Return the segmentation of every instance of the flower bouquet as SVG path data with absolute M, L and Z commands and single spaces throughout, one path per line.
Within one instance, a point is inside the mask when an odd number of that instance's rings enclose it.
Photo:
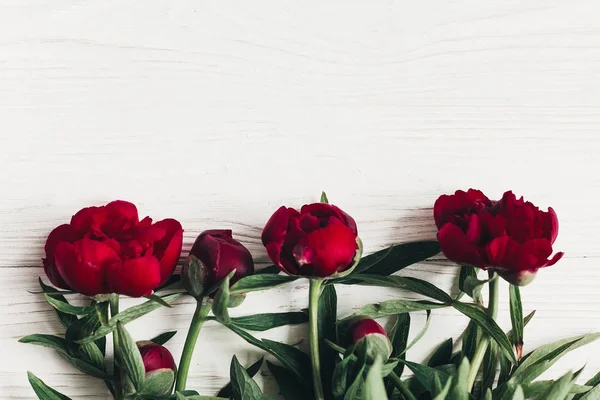
M 174 273 L 182 252 L 183 228 L 174 218 L 155 222 L 147 217 L 140 220 L 135 205 L 117 200 L 104 206 L 83 208 L 69 222 L 52 230 L 46 242 L 43 267 L 52 287 L 40 280 L 41 294 L 53 308 L 66 331 L 60 335 L 32 334 L 19 341 L 50 348 L 92 379 L 100 379 L 115 399 L 180 400 L 256 400 L 282 398 L 286 400 L 422 399 L 439 400 L 600 399 L 600 373 L 583 384 L 576 381 L 581 371 L 570 372 L 554 380 L 537 379 L 565 354 L 600 337 L 597 332 L 546 344 L 523 355 L 524 329 L 534 313 L 524 316 L 519 287 L 530 284 L 539 270 L 557 263 L 564 253 L 553 253 L 553 245 L 558 233 L 558 219 L 554 210 L 543 211 L 509 191 L 498 201 L 491 200 L 480 191 L 472 189 L 437 198 L 433 217 L 438 228 L 437 240 L 402 243 L 363 257 L 356 221 L 349 214 L 329 203 L 324 192 L 319 203 L 304 205 L 300 210 L 281 206 L 265 225 L 261 238 L 273 265 L 256 271 L 251 253 L 226 230 L 208 230 L 199 235 L 182 264 L 181 273 Z M 230 382 L 217 393 L 199 393 L 186 384 L 193 354 L 203 323 L 219 323 L 268 355 L 245 367 L 231 353 Z M 190 295 L 196 302 L 182 354 L 173 357 L 166 342 L 177 332 L 167 332 L 153 338 L 132 338 L 126 324 L 162 307 L 176 307 L 179 300 Z M 254 314 L 231 318 L 229 308 L 242 306 L 246 295 L 308 278 L 308 307 L 291 312 Z M 433 344 L 430 358 L 420 363 L 407 359 L 407 351 L 425 335 L 432 313 L 443 307 L 454 308 L 470 321 L 461 338 Z M 400 298 L 362 306 L 351 315 L 338 316 L 336 287 L 340 285 L 357 285 L 403 289 L 421 297 L 418 301 Z M 449 294 L 427 281 L 396 274 L 404 268 L 437 255 L 441 251 L 450 260 L 461 265 L 456 293 Z M 308 324 L 308 354 L 292 345 L 257 337 L 257 333 L 289 324 Z M 510 283 L 508 297 L 512 329 L 506 333 L 496 322 L 500 278 Z M 29 372 L 29 380 L 39 400 L 69 399 Z M 253 377 L 264 365 L 278 384 L 278 393 L 263 393 Z M 426 324 L 410 343 L 411 312 L 427 313 Z M 119 309 L 120 296 L 144 297 L 146 302 L 124 309 Z M 67 299 L 71 295 L 86 297 L 84 306 Z M 487 286 L 488 300 L 483 299 L 482 287 Z M 112 350 L 106 348 L 109 334 L 112 338 Z

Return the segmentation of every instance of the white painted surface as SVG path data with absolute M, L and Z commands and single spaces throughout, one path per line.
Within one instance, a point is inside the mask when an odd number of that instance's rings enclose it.
M 102 383 L 80 375 L 49 350 L 16 343 L 24 334 L 62 332 L 51 309 L 40 297 L 26 292 L 36 288 L 44 240 L 49 231 L 82 207 L 121 198 L 135 202 L 144 216 L 178 218 L 184 224 L 186 249 L 202 229 L 231 227 L 258 260 L 267 261 L 258 237 L 264 223 L 276 207 L 316 201 L 321 190 L 357 219 L 367 253 L 396 242 L 435 237 L 430 207 L 439 194 L 474 186 L 497 198 L 509 188 L 542 206 L 553 205 L 562 225 L 556 249 L 567 252 L 560 264 L 539 274 L 538 281 L 523 290 L 526 311 L 539 310 L 526 331 L 526 348 L 571 335 L 600 330 L 600 249 L 598 245 L 600 172 L 600 32 L 597 1 L 311 2 L 101 1 L 0 0 L 0 305 L 0 396 L 4 399 L 34 399 L 24 371 L 30 370 L 74 399 L 107 399 Z M 226 382 L 232 353 L 247 363 L 261 354 L 222 328 L 211 323 L 204 328 L 191 371 L 190 386 L 210 395 Z M 193 306 L 188 304 L 154 313 L 131 326 L 138 339 L 175 328 L 181 331 L 169 345 L 178 357 Z M 298 283 L 279 290 L 249 296 L 235 314 L 298 309 L 306 306 L 306 286 Z M 428 347 L 460 332 L 467 321 L 450 310 L 435 310 L 430 332 L 408 357 L 420 361 Z M 341 315 L 362 304 L 406 295 L 397 291 L 339 288 Z M 456 270 L 445 261 L 422 263 L 407 272 L 450 289 Z M 547 376 L 588 363 L 583 380 L 600 369 L 600 343 L 575 352 Z M 268 331 L 264 336 L 292 343 L 305 336 L 304 327 Z M 509 327 L 507 303 L 500 306 L 501 325 Z M 413 335 L 424 319 L 415 314 Z M 273 393 L 272 381 L 265 375 L 261 378 Z

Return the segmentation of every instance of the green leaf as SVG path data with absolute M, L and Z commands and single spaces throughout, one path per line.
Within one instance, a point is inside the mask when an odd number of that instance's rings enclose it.
M 127 309 L 112 317 L 107 325 L 102 326 L 91 335 L 76 341 L 81 344 L 92 342 L 109 334 L 116 329 L 117 322 L 120 322 L 124 325 L 139 318 L 140 317 L 149 313 L 154 310 L 155 310 L 162 306 L 153 301 L 148 301 L 138 305 Z M 184 293 L 176 293 L 162 296 L 162 299 L 169 303 L 171 303 L 187 294 Z
M 354 368 L 357 371 L 352 379 L 348 380 L 352 382 L 348 388 L 343 398 L 345 400 L 354 400 L 358 398 L 361 398 L 364 387 L 364 373 L 366 368 L 367 356 L 367 348 L 364 342 L 359 349 L 359 354 L 357 362 Z
M 492 391 L 489 389 L 488 388 L 485 394 L 484 399 L 485 400 L 493 400 Z
M 592 389 L 580 398 L 580 400 L 600 400 L 600 385 L 597 385 Z
M 225 326 L 249 343 L 268 352 L 274 356 L 304 384 L 310 384 L 312 377 L 311 372 L 312 368 L 309 356 L 296 348 L 289 345 L 264 339 L 260 340 L 243 330 L 232 324 L 226 324 Z
M 444 303 L 451 304 L 453 300 L 449 295 L 431 283 L 416 278 L 397 276 L 384 276 L 368 274 L 351 275 L 347 277 L 333 280 L 333 283 L 350 285 L 352 284 L 398 288 L 420 294 L 434 299 Z
M 67 341 L 64 339 L 56 336 L 43 334 L 32 334 L 19 339 L 19 342 L 23 343 L 32 344 L 53 349 L 62 352 L 67 353 L 68 351 Z
M 87 315 L 95 311 L 95 306 L 74 306 L 65 301 L 59 300 L 48 294 L 44 294 L 45 300 L 57 310 L 67 314 L 76 315 Z
M 329 204 L 329 202 L 326 194 L 323 190 L 320 198 L 320 202 L 323 203 Z
M 343 319 L 342 321 L 354 319 L 358 317 L 378 318 L 416 311 L 428 310 L 445 307 L 448 305 L 426 301 L 395 300 L 390 300 L 380 303 L 367 305 L 362 307 L 362 308 L 351 316 Z
M 431 312 L 430 310 L 426 310 L 426 320 L 424 325 L 420 331 L 419 332 L 407 346 L 403 354 L 411 348 L 417 343 L 420 341 L 427 331 L 429 327 L 431 318 Z
M 524 394 L 527 399 L 532 398 L 537 398 L 546 393 L 549 389 L 555 382 L 554 380 L 546 380 L 544 381 L 538 381 L 522 385 Z M 581 394 L 583 397 L 583 394 L 589 392 L 592 387 L 590 386 L 577 385 L 573 385 L 570 390 L 570 394 Z
M 260 369 L 263 363 L 264 358 L 262 357 L 246 369 L 247 372 L 250 377 L 255 377 L 253 376 L 257 374 Z M 231 396 L 232 392 L 231 382 L 228 383 L 228 384 L 221 389 L 217 395 L 217 397 L 221 397 L 228 398 Z
M 434 368 L 438 366 L 448 364 L 451 362 L 452 356 L 453 342 L 452 338 L 448 338 L 448 339 L 441 343 L 431 356 L 427 364 L 429 366 Z
M 438 393 L 433 399 L 434 400 L 446 400 L 451 388 L 452 388 L 453 379 L 454 378 L 450 377 L 443 388 Z M 436 373 L 435 377 L 439 380 L 438 376 Z
M 319 297 L 318 306 L 318 318 L 317 322 L 319 343 L 321 374 L 321 379 L 325 393 L 331 393 L 332 389 L 331 387 L 334 370 L 339 357 L 336 351 L 325 345 L 325 340 L 335 341 L 337 338 L 337 297 L 336 290 L 334 285 L 326 285 L 323 288 Z
M 228 307 L 230 295 L 229 289 L 230 285 L 230 281 L 231 277 L 235 274 L 236 270 L 232 270 L 231 273 L 222 280 L 219 286 L 219 289 L 213 301 L 212 306 L 212 311 L 215 316 L 219 322 L 226 324 L 230 323 L 231 319 L 228 312 Z
M 504 356 L 499 357 L 500 369 L 497 386 L 502 386 L 510 377 L 509 375 L 510 371 L 510 367 L 509 362 Z M 535 314 L 535 309 L 523 319 L 523 326 L 527 326 L 527 325 Z M 512 330 L 507 333 L 508 340 L 513 344 L 515 340 L 514 333 Z
M 145 296 L 143 297 L 158 304 L 164 307 L 171 308 L 173 307 L 161 297 L 154 294 L 150 294 L 152 295 Z
M 246 293 L 254 291 L 260 291 L 269 289 L 289 283 L 300 278 L 296 276 L 282 275 L 278 275 L 267 273 L 263 274 L 255 274 L 244 277 L 231 286 L 230 291 L 231 294 L 235 294 Z
M 71 400 L 70 398 L 62 394 L 48 386 L 43 381 L 38 378 L 32 373 L 28 371 L 28 379 L 33 389 L 37 396 L 41 400 Z
M 521 386 L 519 384 L 515 389 L 511 400 L 525 400 L 525 398 L 523 390 Z
M 511 362 L 516 363 L 516 358 L 511 345 L 506 335 L 492 318 L 487 315 L 480 306 L 473 304 L 468 304 L 460 302 L 454 302 L 453 304 L 454 308 L 468 317 L 498 344 L 500 349 Z
M 175 373 L 172 369 L 163 368 L 161 369 L 155 370 L 146 374 L 143 386 L 143 390 L 139 393 L 143 395 L 162 396 L 166 396 L 170 394 L 173 388 L 175 381 Z
M 476 348 L 481 336 L 481 331 L 477 324 L 470 320 L 464 332 L 462 340 L 462 348 L 461 353 L 462 357 L 465 357 L 472 361 Z
M 392 349 L 391 357 L 403 360 L 405 359 L 405 352 L 407 347 L 411 318 L 409 313 L 402 313 L 397 316 L 394 324 L 388 332 L 388 336 L 392 345 Z M 386 379 L 386 391 L 389 397 L 393 393 L 394 385 L 390 379 Z M 397 376 L 401 377 L 404 369 L 404 363 L 398 363 L 398 364 L 393 371 Z
M 436 373 L 443 387 L 450 378 L 450 375 L 444 372 L 425 365 L 420 364 L 407 361 L 403 361 L 406 365 L 414 374 L 416 379 L 425 387 L 428 392 L 433 392 L 435 387 L 435 379 Z
M 176 400 L 185 400 L 187 397 L 180 392 L 176 392 L 175 394 L 176 396 Z
M 176 335 L 177 331 L 169 331 L 161 334 L 149 340 L 152 342 L 156 344 L 163 345 Z
M 483 365 L 482 364 L 483 371 L 482 388 L 481 393 L 485 393 L 487 389 L 491 389 L 496 377 L 496 375 L 498 368 L 499 359 L 497 346 L 495 342 L 490 342 L 484 358 Z
M 246 294 L 244 293 L 242 294 L 238 294 L 230 295 L 228 304 L 227 305 L 228 308 L 233 308 L 238 307 L 243 303 L 246 298 Z
M 252 276 L 264 274 L 272 274 L 276 275 L 280 273 L 282 271 L 275 265 L 270 265 L 268 266 L 263 268 L 259 270 L 256 270 Z
M 519 360 L 522 358 L 523 338 L 524 325 L 523 320 L 523 314 L 522 305 L 519 287 L 511 284 L 509 289 L 510 297 L 510 313 L 512 326 L 512 330 L 514 333 L 514 339 L 512 342 L 514 345 L 517 353 L 517 357 Z
M 523 359 L 521 363 L 512 375 L 511 380 L 516 383 L 529 383 L 539 376 L 553 365 L 556 361 L 569 352 L 573 350 L 600 338 L 600 333 L 594 333 L 561 340 L 553 343 L 541 346 L 536 349 Z
M 383 363 L 379 355 L 375 360 L 368 372 L 365 383 L 365 390 L 363 390 L 363 400 L 379 400 L 386 399 L 387 397 L 383 379 L 382 378 L 382 367 Z
M 276 365 L 266 360 L 267 367 L 276 381 L 279 388 L 279 392 L 285 400 L 304 400 L 312 398 L 312 393 L 308 390 L 300 383 L 295 375 L 285 368 Z
M 262 392 L 257 384 L 242 366 L 241 366 L 235 355 L 232 358 L 230 370 L 230 376 L 232 388 L 232 400 L 263 400 Z
M 117 332 L 119 344 L 119 350 L 116 355 L 118 363 L 123 367 L 135 388 L 138 392 L 143 389 L 145 377 L 145 368 L 143 362 L 142 357 L 136 344 L 125 328 L 122 322 L 118 321 L 117 324 Z
M 585 385 L 588 386 L 594 387 L 589 394 L 589 398 L 584 400 L 600 400 L 600 372 L 599 372 L 593 377 L 587 381 Z M 573 400 L 582 400 L 583 394 L 579 394 L 575 396 Z
M 486 280 L 480 280 L 475 277 L 471 276 L 467 276 L 463 284 L 464 292 L 475 301 L 481 304 L 482 300 L 481 291 L 484 285 L 488 283 L 494 279 L 498 279 L 496 274 L 494 277 Z
M 574 384 L 573 373 L 569 372 L 564 375 L 555 382 L 552 385 L 548 390 L 543 396 L 542 398 L 546 400 L 564 400 L 570 392 L 571 388 Z
M 60 292 L 55 288 L 51 286 L 44 284 L 41 278 L 38 278 L 39 283 L 41 288 L 44 293 L 50 295 L 54 299 L 61 302 L 68 303 L 67 299 L 63 295 L 59 294 Z M 58 310 L 59 309 L 55 309 L 61 323 L 65 328 L 68 328 L 70 324 L 76 321 L 77 317 L 71 314 L 68 314 Z
M 376 275 L 390 275 L 408 266 L 425 260 L 441 252 L 438 241 L 420 241 L 401 244 L 392 246 L 388 248 L 374 253 L 368 256 L 363 257 L 353 272 L 354 275 L 365 272 Z
M 453 386 L 450 392 L 449 398 L 455 400 L 469 400 L 469 395 L 470 389 L 468 386 L 468 377 L 470 369 L 470 364 L 468 358 L 463 358 L 459 366 L 457 374 L 457 379 L 454 379 Z
M 470 277 L 477 279 L 477 275 L 478 269 L 475 268 L 469 265 L 463 265 L 460 270 L 459 277 L 458 286 L 461 293 L 457 297 L 455 300 L 458 301 L 466 292 L 465 281 Z M 479 298 L 472 299 L 479 303 L 483 300 L 480 295 Z
M 231 318 L 231 323 L 243 329 L 254 331 L 264 331 L 286 325 L 291 325 L 304 323 L 308 321 L 308 314 L 301 312 L 286 312 L 282 313 L 274 313 L 256 314 L 248 316 L 238 317 Z

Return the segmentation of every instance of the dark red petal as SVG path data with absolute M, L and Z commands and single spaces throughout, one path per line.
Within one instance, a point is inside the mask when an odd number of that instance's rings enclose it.
M 366 318 L 360 320 L 356 322 L 350 327 L 349 332 L 352 344 L 356 343 L 360 339 L 369 334 L 378 334 L 387 335 L 387 334 L 383 327 L 374 320 L 372 319 Z
M 148 342 L 138 347 L 142 358 L 146 374 L 159 369 L 169 369 L 174 370 L 176 369 L 176 365 L 172 355 L 165 347 L 151 342 Z
M 88 207 L 81 210 L 74 215 L 71 219 L 70 225 L 72 226 L 78 237 L 83 237 L 87 233 L 96 230 L 100 230 L 102 226 L 106 222 L 107 214 L 105 207 L 101 206 L 102 207 Z
M 153 256 L 145 256 L 143 257 L 125 260 L 121 263 L 114 263 L 109 266 L 107 273 L 107 281 L 111 292 L 126 295 L 132 297 L 139 297 L 151 294 L 153 289 L 160 285 L 161 279 L 160 265 L 157 259 Z
M 234 244 L 223 242 L 219 242 L 220 250 L 220 257 L 218 261 L 218 270 L 215 276 L 216 282 L 218 282 L 225 278 L 231 271 L 236 270 L 236 272 L 229 283 L 234 283 L 241 278 L 251 274 L 254 272 L 254 263 L 250 252 L 240 243 Z
M 167 281 L 173 273 L 181 254 L 183 239 L 183 230 L 180 223 L 175 220 L 163 220 L 154 224 L 164 226 L 165 234 L 163 238 L 154 245 L 154 255 L 159 259 L 161 272 L 161 284 Z
M 56 267 L 66 283 L 74 290 L 85 295 L 92 296 L 99 294 L 108 293 L 108 289 L 105 283 L 106 270 L 108 266 L 116 262 L 119 262 L 119 258 L 112 248 L 101 242 L 90 240 L 85 238 L 72 244 L 65 242 L 60 243 L 57 247 L 55 255 Z
M 334 216 L 350 228 L 355 235 L 358 235 L 356 222 L 353 218 L 338 207 L 337 206 L 325 203 L 314 203 L 302 206 L 300 212 L 302 215 L 306 214 L 310 214 L 320 219 L 327 221 L 330 217 Z M 310 230 L 305 232 L 310 233 Z
M 263 230 L 261 237 L 262 242 L 265 246 L 270 243 L 277 243 L 282 247 L 290 218 L 289 208 L 282 206 L 270 217 Z
M 200 260 L 208 269 L 209 279 L 214 277 L 216 275 L 218 268 L 218 261 L 220 257 L 220 247 L 217 238 L 202 232 L 195 241 L 191 249 L 189 254 L 194 256 Z M 210 283 L 211 285 L 214 281 L 214 278 Z
M 452 215 L 457 213 L 464 214 L 473 206 L 478 202 L 488 205 L 492 205 L 489 200 L 480 190 L 470 189 L 466 192 L 458 190 L 452 195 L 441 195 L 436 201 L 434 205 L 434 218 L 436 225 L 439 229 L 446 223 L 448 222 Z
M 67 224 L 63 224 L 54 228 L 46 240 L 46 245 L 43 247 L 46 252 L 46 258 L 45 262 L 52 264 L 54 264 L 54 253 L 56 250 L 56 246 L 61 242 L 67 242 L 72 243 L 79 238 L 77 234 L 71 225 Z
M 355 254 L 358 247 L 356 240 L 356 236 L 352 230 L 340 221 L 336 223 L 331 223 L 327 226 L 321 229 L 314 231 L 307 236 L 306 240 L 306 244 L 300 243 L 294 248 L 294 256 L 299 267 L 300 274 L 324 277 L 329 276 L 339 271 L 344 271 L 350 264 Z
M 488 239 L 486 241 L 497 237 L 504 236 L 506 231 L 506 222 L 505 218 L 501 215 L 493 215 L 491 212 L 485 211 L 481 213 L 480 212 L 479 217 L 480 223 L 482 227 L 483 233 Z
M 565 252 L 557 252 L 552 258 L 552 259 L 547 260 L 542 267 L 546 267 L 551 266 L 555 264 L 563 257 L 564 253 Z
M 136 225 L 139 221 L 138 210 L 134 204 L 126 201 L 120 200 L 116 200 L 109 203 L 105 206 L 109 219 L 121 219 L 135 221 Z
M 467 264 L 485 269 L 485 263 L 480 254 L 477 246 L 469 240 L 466 234 L 459 228 L 452 224 L 448 223 L 441 228 L 437 235 L 442 251 L 446 257 L 450 260 L 460 264 Z
M 482 235 L 482 231 L 479 218 L 477 214 L 472 214 L 469 219 L 469 224 L 466 233 L 468 240 L 474 244 L 478 244 Z
M 50 263 L 45 260 L 43 262 L 44 271 L 47 276 L 53 285 L 60 288 L 70 290 L 70 287 L 64 280 L 60 275 L 56 266 L 54 263 Z
M 540 267 L 539 256 L 535 254 L 534 243 L 521 244 L 509 236 L 505 236 L 494 239 L 490 242 L 486 248 L 486 252 L 488 260 L 490 266 L 515 271 L 521 271 L 525 270 L 534 272 Z
M 550 222 L 549 231 L 549 237 L 551 244 L 555 244 L 554 243 L 558 235 L 559 224 L 556 212 L 554 210 L 551 206 L 548 209 L 548 217 Z

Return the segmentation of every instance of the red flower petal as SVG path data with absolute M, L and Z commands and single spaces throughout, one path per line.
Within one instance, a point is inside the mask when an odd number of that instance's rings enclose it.
M 56 249 L 55 256 L 56 266 L 61 276 L 68 285 L 74 290 L 85 295 L 92 296 L 109 292 L 105 282 L 106 268 L 115 262 L 119 263 L 119 258 L 112 248 L 101 242 L 90 240 L 85 238 L 74 243 L 61 242 Z
M 369 334 L 380 334 L 388 336 L 386 332 L 382 326 L 374 320 L 369 318 L 365 318 L 360 320 L 356 322 L 350 327 L 349 331 L 349 335 L 351 339 L 351 343 L 353 344 L 357 342 L 364 337 Z
M 548 208 L 548 213 L 547 213 L 549 221 L 549 237 L 551 244 L 555 244 L 554 243 L 558 235 L 559 224 L 556 212 L 555 213 L 554 209 L 551 207 Z
M 99 231 L 106 221 L 107 215 L 106 209 L 103 207 L 88 207 L 81 210 L 72 216 L 70 224 L 79 237 L 83 237 L 87 233 L 95 230 Z
M 308 275 L 324 277 L 329 276 L 339 271 L 344 271 L 350 264 L 357 250 L 356 236 L 352 230 L 342 222 L 338 222 L 334 219 L 329 225 L 321 229 L 314 231 L 307 236 L 306 244 L 298 243 L 294 249 L 294 254 L 301 275 Z
M 71 243 L 78 239 L 77 235 L 72 227 L 68 224 L 64 224 L 55 228 L 48 237 L 45 246 L 45 250 L 46 256 L 43 260 L 44 271 L 54 286 L 56 286 L 65 289 L 70 289 L 69 285 L 64 280 L 60 275 L 55 265 L 55 252 L 59 243 L 64 242 Z
M 161 279 L 160 265 L 158 260 L 153 256 L 145 256 L 143 257 L 125 260 L 121 263 L 117 262 L 110 265 L 107 272 L 107 281 L 111 292 L 126 295 L 132 297 L 139 297 L 151 294 L 153 289 L 160 285 Z
M 356 235 L 358 235 L 356 222 L 353 218 L 338 207 L 337 206 L 325 203 L 312 203 L 314 204 L 303 205 L 299 213 L 303 215 L 310 214 L 322 220 L 327 221 L 333 216 L 338 219 L 351 229 L 352 232 Z M 310 231 L 305 230 L 306 233 L 310 233 Z
M 462 214 L 466 213 L 468 209 L 478 203 L 483 203 L 487 205 L 492 205 L 489 200 L 480 190 L 470 189 L 466 192 L 461 190 L 457 190 L 454 195 L 441 195 L 436 201 L 434 205 L 434 220 L 439 230 L 446 222 L 448 222 L 451 216 L 458 213 Z
M 557 252 L 552 258 L 552 259 L 547 260 L 542 267 L 544 267 L 551 266 L 555 264 L 563 257 L 564 253 L 565 252 Z
M 183 230 L 180 223 L 173 219 L 166 219 L 153 224 L 164 230 L 164 235 L 159 241 L 154 244 L 154 255 L 159 259 L 161 271 L 161 284 L 167 281 L 173 273 L 181 254 L 183 239 Z
M 481 268 L 485 268 L 485 263 L 480 254 L 477 246 L 471 242 L 465 233 L 459 228 L 453 224 L 447 223 L 440 230 L 437 235 L 442 251 L 446 257 L 450 260 L 460 264 L 469 264 Z
M 498 268 L 505 269 L 512 271 L 521 271 L 526 270 L 534 273 L 540 267 L 539 256 L 535 254 L 534 243 L 521 244 L 511 237 L 505 236 L 494 239 L 489 243 L 486 249 L 487 258 L 490 266 Z
M 135 221 L 136 225 L 139 221 L 138 210 L 134 204 L 126 201 L 120 200 L 116 200 L 109 203 L 105 206 L 107 213 L 109 219 L 121 219 Z
M 142 358 L 146 373 L 161 369 L 169 369 L 174 370 L 176 369 L 176 365 L 172 355 L 165 347 L 151 342 L 148 342 L 138 347 Z

